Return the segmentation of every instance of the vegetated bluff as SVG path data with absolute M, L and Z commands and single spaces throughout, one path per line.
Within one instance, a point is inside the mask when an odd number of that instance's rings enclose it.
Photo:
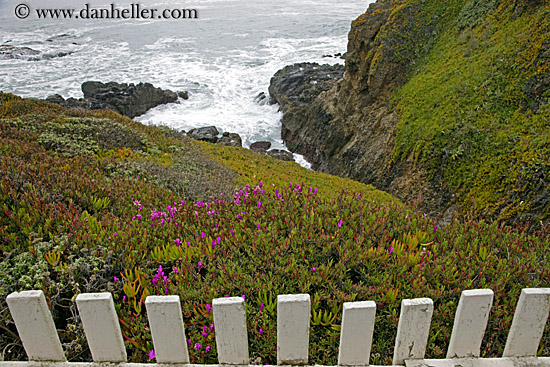
M 469 213 L 507 221 L 519 220 L 537 223 L 550 217 L 549 169 L 550 165 L 550 67 L 550 4 L 541 0 L 500 1 L 496 0 L 378 0 L 351 24 L 344 78 L 325 78 L 317 82 L 317 76 L 324 66 L 301 64 L 282 69 L 272 79 L 270 89 L 272 101 L 280 103 L 283 113 L 283 138 L 290 150 L 304 154 L 315 169 L 372 184 L 407 201 L 421 198 L 421 207 L 432 215 L 447 217 L 456 209 Z

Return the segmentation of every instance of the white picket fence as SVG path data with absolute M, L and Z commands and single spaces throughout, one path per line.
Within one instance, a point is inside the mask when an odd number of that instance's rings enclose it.
M 94 363 L 67 362 L 42 290 L 11 293 L 6 299 L 28 357 L 28 362 L 0 361 L 0 367 L 91 367 L 108 362 L 115 367 L 153 367 L 163 364 L 189 365 L 189 358 L 179 296 L 149 296 L 145 303 L 156 356 L 157 364 L 126 363 L 127 356 L 111 293 L 78 294 L 76 301 Z M 433 309 L 433 301 L 428 298 L 402 300 L 393 360 L 394 365 L 413 367 L 540 366 L 550 367 L 550 357 L 536 357 L 550 311 L 550 288 L 529 288 L 522 289 L 502 358 L 479 358 L 481 345 L 493 300 L 493 292 L 488 289 L 463 291 L 457 310 L 446 359 L 424 359 Z M 277 361 L 279 365 L 307 365 L 310 321 L 310 296 L 306 294 L 278 295 L 277 316 Z M 239 297 L 215 298 L 212 303 L 219 365 L 249 365 L 249 358 L 244 298 Z M 342 366 L 368 366 L 374 326 L 376 305 L 371 301 L 344 303 L 338 364 Z

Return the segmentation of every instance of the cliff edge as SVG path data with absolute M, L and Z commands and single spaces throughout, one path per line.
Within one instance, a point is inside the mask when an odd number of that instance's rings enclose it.
M 550 215 L 549 169 L 550 165 L 550 109 L 547 103 L 550 97 L 550 25 L 550 6 L 544 1 L 455 0 L 446 2 L 431 0 L 378 0 L 351 24 L 344 75 L 339 79 L 335 74 L 318 81 L 314 72 L 335 67 L 299 64 L 282 69 L 271 80 L 270 93 L 273 101 L 279 103 L 283 112 L 282 136 L 290 150 L 302 154 L 311 162 L 314 169 L 371 184 L 406 201 L 420 200 L 420 209 L 445 220 L 455 211 L 509 222 L 518 220 L 533 223 L 546 220 Z M 304 72 L 304 67 L 312 73 L 306 83 L 292 83 L 292 75 Z

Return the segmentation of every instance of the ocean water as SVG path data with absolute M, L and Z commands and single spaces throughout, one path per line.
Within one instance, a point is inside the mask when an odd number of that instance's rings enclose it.
M 132 83 L 149 82 L 161 88 L 190 91 L 190 98 L 179 103 L 160 106 L 135 119 L 146 124 L 165 125 L 182 130 L 214 124 L 221 131 L 237 132 L 243 139 L 243 145 L 248 146 L 254 141 L 265 140 L 271 141 L 274 148 L 285 148 L 280 137 L 281 115 L 277 106 L 256 99 L 261 92 L 268 96 L 269 81 L 275 72 L 286 65 L 306 61 L 324 63 L 344 63 L 341 59 L 322 56 L 345 52 L 351 21 L 366 10 L 372 1 L 356 0 L 341 2 L 330 0 L 197 0 L 193 1 L 145 0 L 139 2 L 142 7 L 164 9 L 197 9 L 198 19 L 125 19 L 39 19 L 33 12 L 35 8 L 74 8 L 78 10 L 88 3 L 92 7 L 109 7 L 111 3 L 97 0 L 0 0 L 0 44 L 32 48 L 40 53 L 20 59 L 0 59 L 0 90 L 28 97 L 44 98 L 56 92 L 66 97 L 82 97 L 80 86 L 85 80 L 112 81 Z M 32 11 L 27 19 L 18 19 L 14 14 L 16 6 L 22 3 L 27 4 Z M 116 7 L 123 8 L 138 3 L 125 0 L 114 2 Z M 54 57 L 64 53 L 69 53 L 63 57 Z M 306 166 L 306 162 L 297 157 Z

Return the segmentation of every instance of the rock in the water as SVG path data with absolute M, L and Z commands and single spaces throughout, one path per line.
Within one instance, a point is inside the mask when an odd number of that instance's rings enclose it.
M 242 147 L 242 140 L 239 134 L 235 133 L 224 132 L 221 138 L 217 140 L 217 144 L 225 146 Z
M 66 51 L 57 51 L 45 52 L 43 53 L 37 50 L 27 47 L 23 47 L 15 46 L 7 44 L 2 44 L 0 47 L 0 60 L 16 59 L 20 59 L 30 61 L 37 61 L 50 59 L 59 57 L 63 57 L 72 54 L 72 52 Z
M 59 104 L 60 104 L 66 101 L 65 100 L 61 95 L 58 94 L 54 94 L 47 97 L 46 100 L 48 102 Z
M 28 47 L 19 47 L 6 44 L 2 44 L 4 45 L 0 45 L 0 59 L 6 60 L 9 59 L 28 59 L 40 55 L 40 51 L 35 50 Z
M 272 149 L 266 152 L 268 153 L 266 154 L 277 159 L 285 161 L 294 161 L 294 158 L 292 153 L 288 151 L 277 149 Z
M 251 144 L 250 147 L 251 150 L 261 154 L 266 154 L 268 150 L 269 150 L 271 146 L 271 142 L 267 141 L 259 141 Z
M 178 96 L 183 99 L 186 100 L 189 98 L 189 94 L 188 91 L 180 91 L 179 93 L 178 91 Z
M 209 126 L 207 127 L 195 128 L 188 131 L 187 134 L 190 138 L 197 140 L 206 141 L 212 143 L 216 143 L 218 140 L 217 135 L 218 137 L 219 132 L 215 126 Z
M 177 94 L 169 90 L 164 90 L 155 87 L 149 83 L 140 83 L 136 85 L 132 84 L 109 82 L 111 83 L 104 83 L 93 81 L 86 81 L 81 87 L 84 94 L 84 99 L 91 99 L 96 100 L 105 107 L 113 110 L 131 118 L 138 116 L 144 113 L 148 110 L 161 104 L 172 103 L 177 100 Z
M 56 95 L 47 98 L 48 102 L 56 103 L 68 108 L 97 109 L 109 109 L 131 118 L 138 116 L 144 113 L 148 110 L 162 104 L 177 102 L 178 96 L 183 98 L 184 92 L 176 93 L 172 91 L 154 87 L 151 83 L 130 84 L 113 82 L 105 83 L 94 81 L 88 81 L 83 83 L 81 88 L 85 97 L 79 99 L 69 98 L 65 101 L 62 96 Z
M 263 105 L 267 104 L 268 100 L 266 95 L 264 92 L 260 92 L 254 99 L 255 102 L 261 105 Z
M 295 103 L 300 106 L 309 104 L 322 92 L 331 89 L 335 84 L 339 80 L 344 76 L 344 66 L 339 64 L 333 65 L 320 65 L 316 63 L 300 63 L 288 66 L 278 71 L 270 80 L 269 92 L 271 97 L 271 103 L 280 103 L 284 113 L 289 103 Z

